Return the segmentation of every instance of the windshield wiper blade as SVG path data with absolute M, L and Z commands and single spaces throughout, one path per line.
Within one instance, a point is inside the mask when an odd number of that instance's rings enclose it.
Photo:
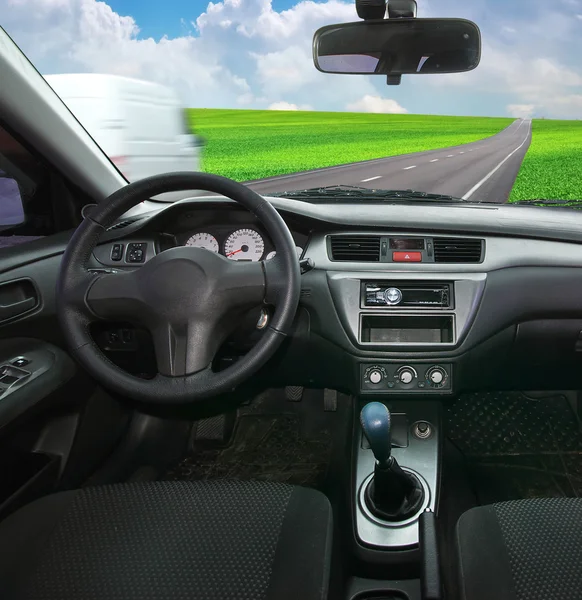
M 354 186 L 339 185 L 337 186 L 329 186 L 282 192 L 270 195 L 274 196 L 292 198 L 347 198 L 370 199 L 401 200 L 414 200 L 458 202 L 465 202 L 467 201 L 453 196 L 417 191 L 411 189 L 399 190 L 373 189 Z
M 536 199 L 530 199 L 511 202 L 510 205 L 532 206 L 545 207 L 561 207 L 582 209 L 582 200 L 552 199 L 546 199 L 538 198 Z

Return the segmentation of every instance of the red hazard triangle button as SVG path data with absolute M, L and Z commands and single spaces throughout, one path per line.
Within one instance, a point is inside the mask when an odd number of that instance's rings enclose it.
M 422 262 L 422 252 L 393 252 L 392 258 L 394 262 Z

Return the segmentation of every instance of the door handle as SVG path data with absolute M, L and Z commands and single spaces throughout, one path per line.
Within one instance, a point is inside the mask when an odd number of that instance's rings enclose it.
M 0 283 L 0 322 L 9 320 L 24 314 L 34 309 L 39 303 L 39 296 L 33 281 L 27 278 Z
M 6 305 L 2 304 L 0 306 L 0 320 L 6 320 L 15 317 L 28 311 L 35 307 L 36 303 L 36 298 L 31 297 L 11 304 Z

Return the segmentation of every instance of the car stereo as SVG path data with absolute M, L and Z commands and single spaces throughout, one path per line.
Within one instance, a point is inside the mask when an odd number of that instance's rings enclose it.
M 362 282 L 362 307 L 377 307 L 388 308 L 392 307 L 405 308 L 440 308 L 447 309 L 452 308 L 451 283 L 404 283 L 400 281 L 393 284 L 389 282 L 383 281 L 381 282 Z

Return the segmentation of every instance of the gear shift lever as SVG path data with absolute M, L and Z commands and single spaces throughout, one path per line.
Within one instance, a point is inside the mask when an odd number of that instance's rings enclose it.
M 365 405 L 360 414 L 360 422 L 365 436 L 376 459 L 374 477 L 367 487 L 365 494 L 367 506 L 376 516 L 389 521 L 402 521 L 416 513 L 421 507 L 424 496 L 424 491 L 417 477 L 403 471 L 396 460 L 392 455 L 391 438 L 391 417 L 390 412 L 386 406 L 379 402 L 372 402 Z
M 391 414 L 384 404 L 377 402 L 372 402 L 365 405 L 362 410 L 360 416 L 360 421 L 364 434 L 368 441 L 378 464 L 382 468 L 386 468 L 390 461 L 392 448 L 391 445 Z

